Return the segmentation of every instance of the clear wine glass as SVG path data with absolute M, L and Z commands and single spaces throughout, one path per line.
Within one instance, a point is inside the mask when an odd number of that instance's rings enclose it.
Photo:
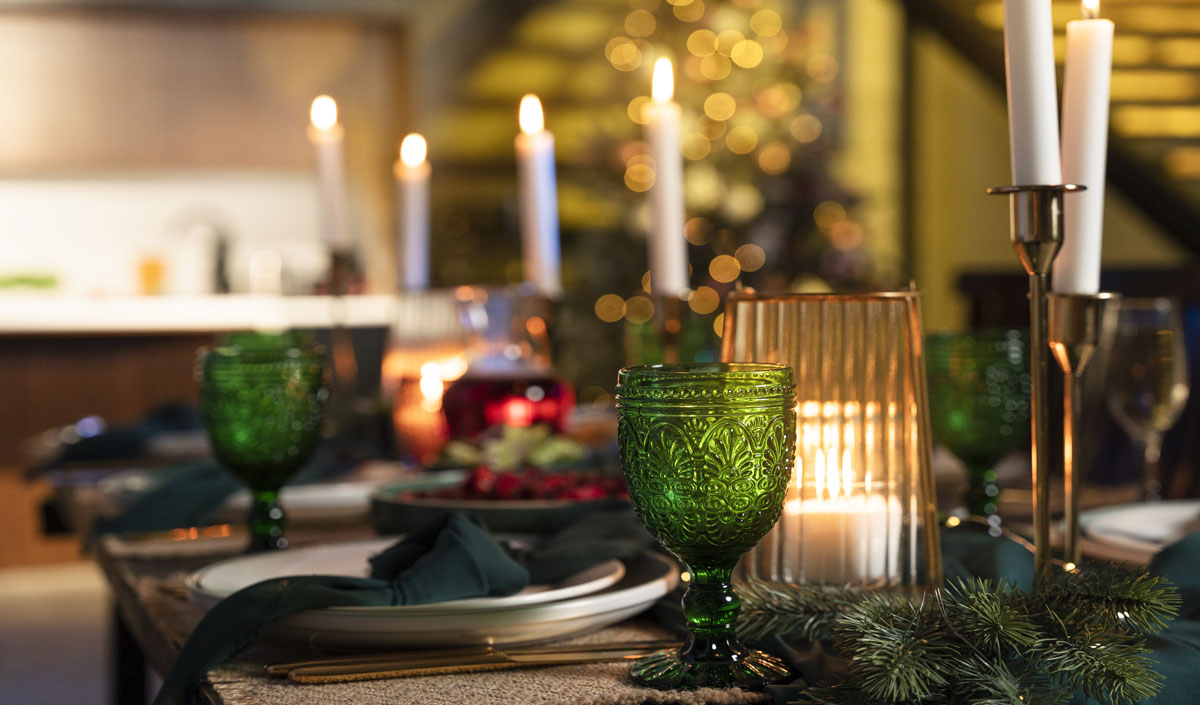
M 1177 421 L 1185 405 L 1190 390 L 1181 319 L 1178 306 L 1173 300 L 1165 298 L 1141 299 L 1124 298 L 1121 303 L 1110 362 L 1106 395 L 1110 414 L 1143 451 L 1142 479 L 1145 499 L 1152 502 L 1161 499 L 1162 488 L 1159 467 L 1163 436 Z

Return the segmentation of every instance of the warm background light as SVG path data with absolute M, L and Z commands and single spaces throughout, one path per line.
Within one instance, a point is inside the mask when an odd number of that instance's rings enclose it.
M 533 134 L 544 130 L 544 119 L 542 107 L 539 99 L 535 96 L 531 94 L 526 94 L 521 101 L 519 111 L 519 124 L 522 131 L 527 134 Z
M 666 102 L 671 100 L 673 96 L 673 75 L 672 66 L 670 60 L 664 57 L 657 60 L 655 65 L 652 82 L 652 96 L 655 101 L 662 102 Z
M 333 127 L 337 122 L 337 108 L 336 101 L 331 97 L 327 95 L 322 95 L 313 100 L 310 112 L 310 117 L 313 125 L 318 129 L 323 130 L 327 130 Z
M 425 138 L 419 134 L 415 133 L 411 133 L 403 139 L 400 148 L 400 159 L 404 165 L 411 168 L 419 166 L 425 161 L 427 153 L 427 144 Z

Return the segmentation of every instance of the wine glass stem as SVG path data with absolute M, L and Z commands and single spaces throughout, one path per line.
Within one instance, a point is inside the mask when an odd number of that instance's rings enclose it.
M 728 662 L 744 651 L 737 639 L 734 625 L 740 609 L 740 600 L 736 595 L 731 584 L 732 565 L 725 567 L 690 568 L 691 578 L 683 600 L 684 611 L 689 627 L 689 638 L 683 649 L 684 658 L 696 662 L 708 661 Z
M 285 548 L 288 544 L 284 534 L 284 513 L 279 501 L 277 490 L 253 490 L 249 521 L 251 537 L 248 551 L 252 552 Z
M 1143 445 L 1143 481 L 1144 497 L 1146 501 L 1161 501 L 1162 488 L 1159 463 L 1161 454 L 1162 438 L 1160 434 L 1152 432 L 1146 435 Z

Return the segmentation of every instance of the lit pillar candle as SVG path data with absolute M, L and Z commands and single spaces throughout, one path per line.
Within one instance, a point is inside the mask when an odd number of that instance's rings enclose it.
M 1004 33 L 1010 142 L 1013 181 L 1015 185 L 1059 184 L 1062 180 L 1059 141 L 1055 62 L 1050 0 L 1004 0 Z
M 688 290 L 689 281 L 684 221 L 683 162 L 680 133 L 681 108 L 673 99 L 673 75 L 670 60 L 661 57 L 655 64 L 652 85 L 652 99 L 645 107 L 645 133 L 655 165 L 655 180 L 650 190 L 652 222 L 649 255 L 652 293 L 659 296 L 685 296 Z
M 539 293 L 550 298 L 558 298 L 562 294 L 557 194 L 556 189 L 554 139 L 552 134 L 544 129 L 544 119 L 541 103 L 535 95 L 525 95 L 521 101 L 519 111 L 520 132 L 515 139 L 520 197 L 520 216 L 525 280 L 533 283 Z
M 1062 165 L 1064 182 L 1086 185 L 1087 190 L 1064 199 L 1064 241 L 1053 268 L 1053 289 L 1059 293 L 1096 294 L 1099 288 L 1109 104 L 1114 28 L 1113 21 L 1098 18 L 1098 0 L 1084 0 L 1082 6 L 1084 19 L 1067 23 L 1067 44 L 1063 90 Z
M 405 136 L 400 147 L 400 158 L 395 164 L 394 170 L 397 181 L 399 208 L 397 223 L 397 238 L 398 272 L 401 288 L 411 291 L 425 290 L 429 287 L 430 233 L 429 198 L 430 165 L 426 160 L 427 144 L 422 136 L 416 133 Z
M 326 243 L 331 251 L 342 253 L 351 250 L 351 242 L 348 227 L 348 210 L 344 148 L 343 144 L 344 130 L 337 120 L 337 104 L 330 96 L 322 95 L 313 100 L 310 113 L 311 124 L 308 130 L 308 136 L 314 147 L 317 164 L 317 170 L 322 209 L 322 229 Z

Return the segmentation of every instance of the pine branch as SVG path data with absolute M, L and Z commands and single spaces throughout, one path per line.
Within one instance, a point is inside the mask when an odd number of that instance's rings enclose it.
M 1158 634 L 1179 613 L 1180 599 L 1177 591 L 1162 577 L 1128 570 L 1120 566 L 1109 564 L 1078 572 L 1057 574 L 1043 592 L 1046 604 L 1067 617 L 1067 622 L 1078 621 L 1085 624 L 1106 624 L 1112 628 L 1128 630 L 1144 634 Z
M 742 604 L 737 629 L 740 639 L 754 639 L 772 635 L 809 641 L 821 640 L 830 637 L 835 618 L 848 610 L 857 602 L 858 594 L 845 590 L 763 581 L 736 582 L 735 588 Z
M 985 649 L 993 655 L 1000 655 L 1032 647 L 1038 640 L 1038 628 L 1023 609 L 1020 595 L 1011 584 L 1004 584 L 994 587 L 990 581 L 978 579 L 970 579 L 953 583 L 943 592 L 943 600 L 947 610 L 947 620 L 963 640 L 974 647 Z

